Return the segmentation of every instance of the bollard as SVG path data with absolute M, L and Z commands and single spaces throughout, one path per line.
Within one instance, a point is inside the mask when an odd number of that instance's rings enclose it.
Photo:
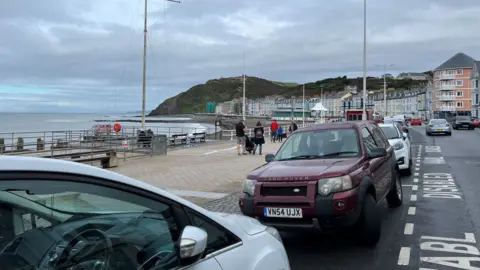
M 24 139 L 22 137 L 18 137 L 17 142 L 17 150 L 23 150 L 24 148 Z
M 231 130 L 231 140 L 233 140 L 233 134 L 234 134 L 233 130 Z

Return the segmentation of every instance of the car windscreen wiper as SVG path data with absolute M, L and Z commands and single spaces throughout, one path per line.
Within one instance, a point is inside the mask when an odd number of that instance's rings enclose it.
M 339 152 L 335 152 L 322 155 L 321 157 L 329 157 L 338 156 L 344 154 L 358 154 L 358 152 L 354 151 L 343 151 Z
M 275 161 L 278 161 L 292 160 L 303 159 L 312 159 L 321 158 L 324 156 L 322 155 L 297 155 L 299 156 L 288 157 L 290 158 L 279 159 Z

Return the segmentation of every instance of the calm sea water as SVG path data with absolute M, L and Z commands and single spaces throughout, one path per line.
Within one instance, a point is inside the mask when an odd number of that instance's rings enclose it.
M 91 129 L 93 125 L 100 124 L 108 124 L 106 123 L 94 122 L 94 120 L 120 120 L 135 119 L 140 120 L 140 118 L 136 118 L 134 114 L 112 114 L 108 115 L 104 114 L 56 114 L 34 113 L 16 113 L 14 114 L 0 113 L 0 133 L 10 133 L 52 131 L 85 130 Z M 196 132 L 208 131 L 209 133 L 214 131 L 214 126 L 208 124 L 186 123 L 146 123 L 147 128 L 166 134 L 169 132 L 175 132 L 183 129 L 185 133 L 192 129 Z M 125 127 L 140 127 L 141 123 L 125 122 L 119 122 Z M 162 118 L 164 119 L 171 119 L 173 118 Z M 112 124 L 115 122 L 108 122 Z M 161 118 L 154 118 L 157 119 L 163 119 Z

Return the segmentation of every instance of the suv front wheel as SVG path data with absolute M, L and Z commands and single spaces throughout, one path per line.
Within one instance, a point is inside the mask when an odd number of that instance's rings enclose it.
M 375 246 L 378 242 L 380 238 L 381 234 L 381 221 L 380 214 L 378 209 L 377 204 L 372 194 L 367 193 L 365 196 L 364 201 L 362 206 L 361 215 L 356 226 L 356 237 L 358 237 L 360 244 L 368 246 Z

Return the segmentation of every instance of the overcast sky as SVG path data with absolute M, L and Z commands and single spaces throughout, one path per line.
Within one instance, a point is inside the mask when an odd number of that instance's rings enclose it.
M 273 80 L 298 82 L 313 81 L 332 76 L 362 76 L 363 16 L 363 0 L 249 0 L 184 0 L 179 4 L 155 0 L 150 0 L 149 9 L 147 109 L 153 109 L 165 99 L 211 78 L 242 75 L 244 51 L 246 56 L 246 74 Z M 141 109 L 143 28 L 143 0 L 4 0 L 0 10 L 0 112 L 50 112 L 137 111 Z M 403 71 L 420 72 L 435 68 L 457 52 L 463 52 L 476 59 L 480 58 L 480 0 L 368 0 L 367 15 L 367 63 L 368 75 L 378 76 L 383 70 L 375 65 L 387 63 L 396 65 L 389 72 L 396 74 Z

